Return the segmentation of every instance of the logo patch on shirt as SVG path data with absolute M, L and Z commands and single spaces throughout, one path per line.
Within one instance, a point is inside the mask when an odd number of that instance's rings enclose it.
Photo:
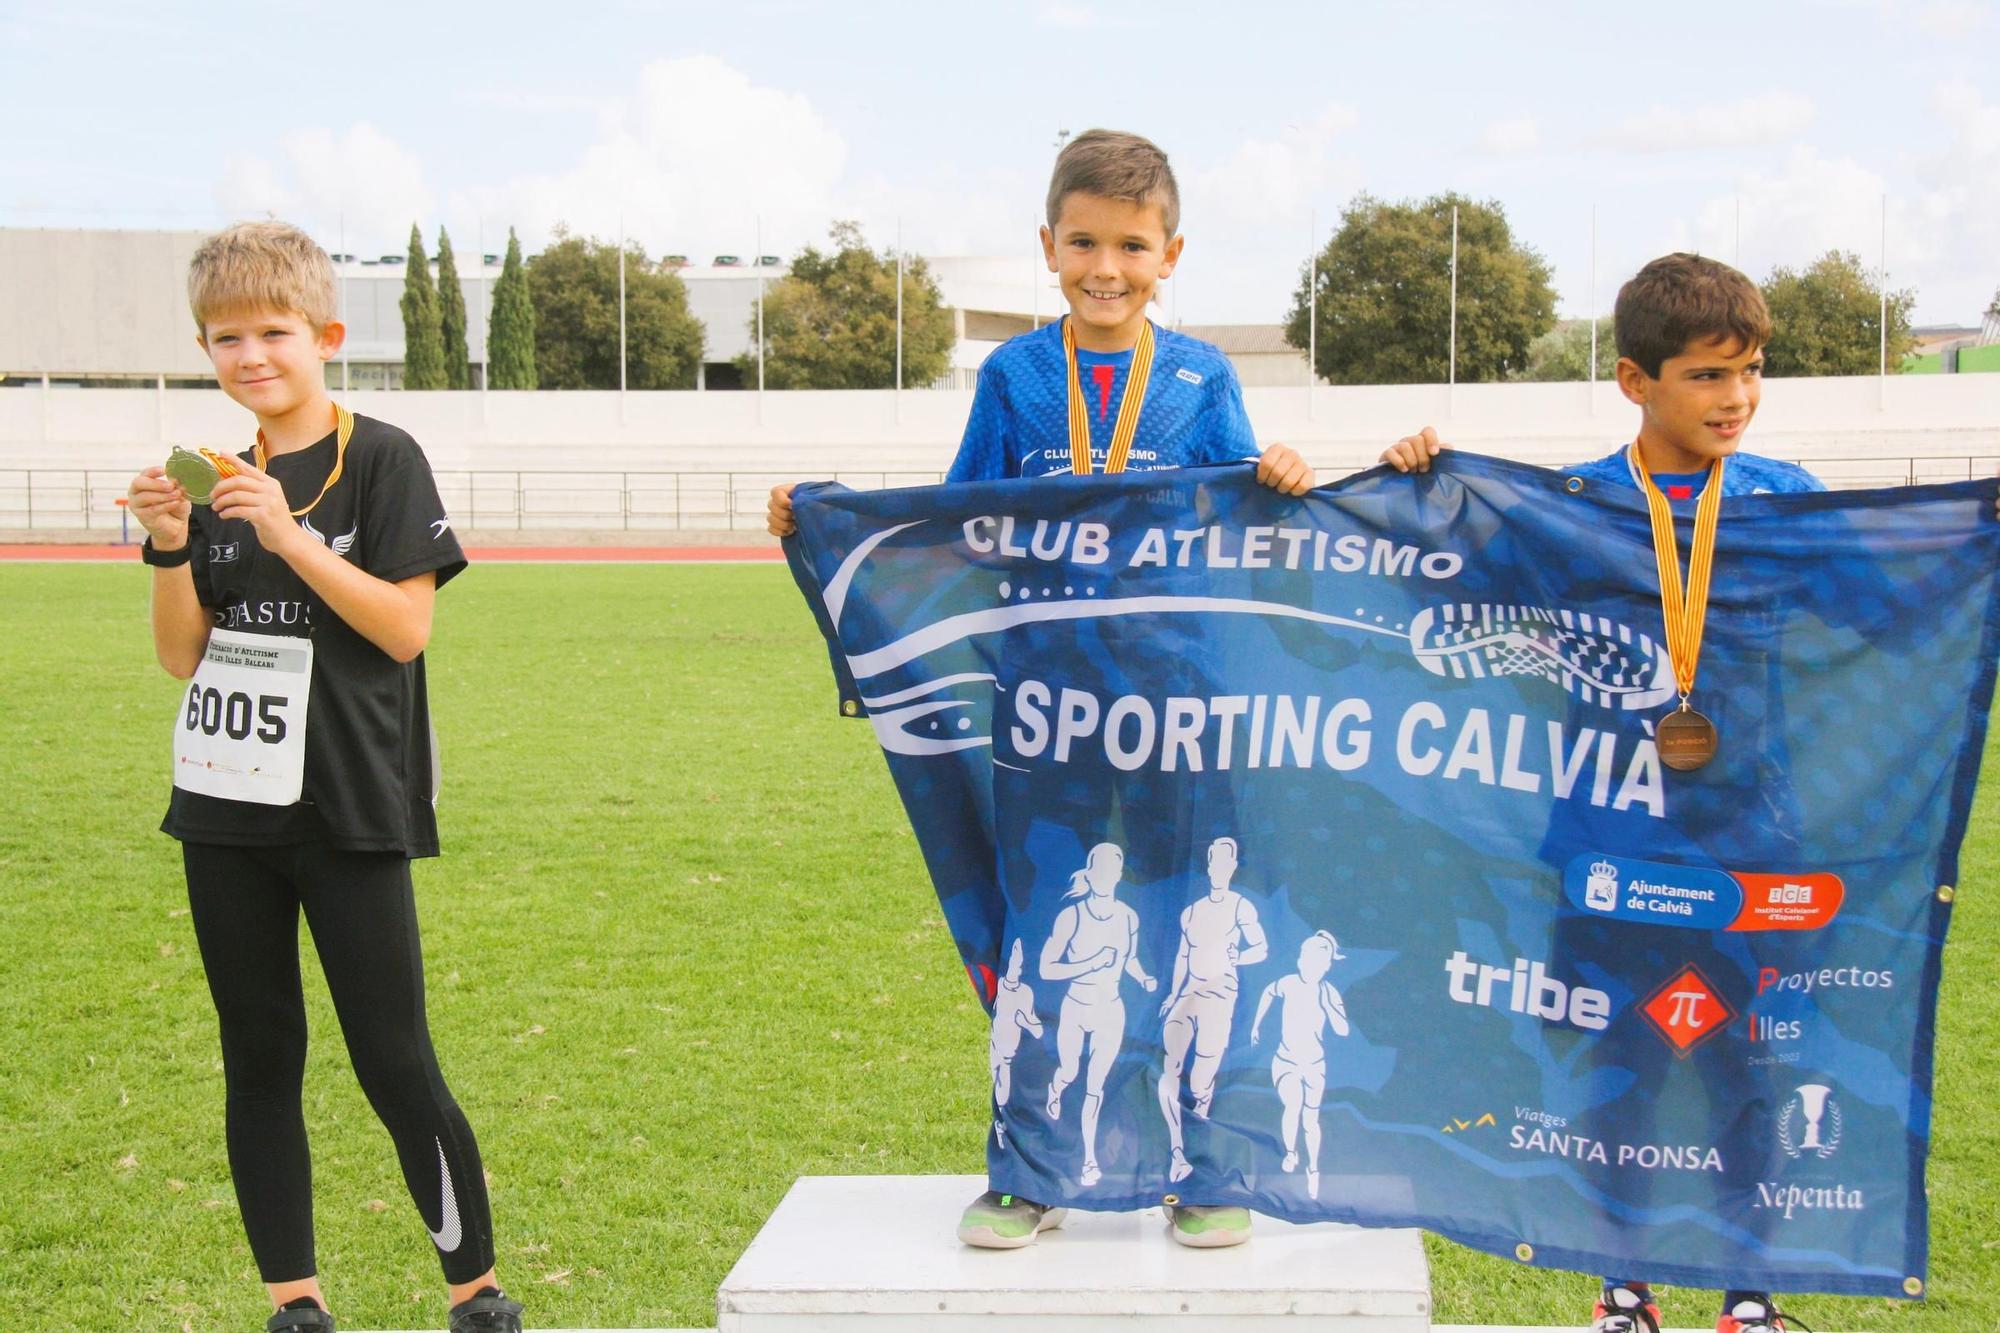
M 208 558 L 209 563 L 214 564 L 233 562 L 239 558 L 240 550 L 239 543 L 232 542 L 209 545 Z
M 1204 382 L 1202 375 L 1183 367 L 1176 370 L 1176 377 L 1195 386 L 1199 386 Z

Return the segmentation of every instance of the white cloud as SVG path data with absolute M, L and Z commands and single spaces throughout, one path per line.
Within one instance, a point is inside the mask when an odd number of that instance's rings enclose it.
M 365 120 L 340 133 L 324 128 L 300 129 L 281 138 L 277 160 L 248 154 L 232 155 L 215 190 L 216 203 L 232 216 L 274 214 L 306 226 L 331 246 L 341 230 L 359 246 L 404 245 L 410 225 L 428 220 L 434 205 L 417 158 Z
M 1238 223 L 1305 219 L 1312 203 L 1324 196 L 1344 171 L 1344 164 L 1335 156 L 1340 139 L 1360 122 L 1358 114 L 1352 107 L 1330 103 L 1309 121 L 1288 125 L 1276 139 L 1247 139 L 1225 161 L 1180 172 L 1185 203 L 1184 214 L 1194 213 L 1212 227 L 1219 221 Z
M 1988 7 L 1965 0 L 1949 0 L 1943 3 L 1926 4 L 1916 12 L 1915 21 L 1919 28 L 1934 35 L 1953 39 L 1966 37 L 1983 26 L 1989 17 Z
M 1775 91 L 1729 104 L 1680 108 L 1657 105 L 1617 123 L 1608 131 L 1586 137 L 1584 145 L 1629 154 L 1667 153 L 1701 149 L 1724 149 L 1781 143 L 1796 137 L 1811 124 L 1817 111 L 1812 100 L 1789 92 Z
M 1886 195 L 1887 271 L 1891 289 L 1915 289 L 1918 322 L 1977 320 L 2000 279 L 2000 189 L 2000 105 L 1986 102 L 1970 84 L 1942 85 L 1933 95 L 1938 151 L 1913 163 L 1914 184 L 1891 179 L 1848 156 L 1829 156 L 1809 147 L 1794 148 L 1775 171 L 1744 174 L 1737 194 L 1709 199 L 1693 224 L 1672 228 L 1665 243 L 1727 257 L 1736 252 L 1734 235 L 1740 214 L 1742 267 L 1761 281 L 1773 266 L 1804 267 L 1832 248 L 1853 252 L 1871 271 L 1882 261 Z
M 699 259 L 716 250 L 747 254 L 755 244 L 761 217 L 766 252 L 777 252 L 823 236 L 829 219 L 838 217 L 837 196 L 847 154 L 845 143 L 804 96 L 754 84 L 748 76 L 711 55 L 651 62 L 642 70 L 636 91 L 603 105 L 596 137 L 567 168 L 461 192 L 451 199 L 453 217 L 474 216 L 497 228 L 516 226 L 531 249 L 560 222 L 581 233 L 613 239 L 621 228 L 653 253 L 682 252 Z
M 1481 151 L 1496 156 L 1511 156 L 1531 152 L 1540 145 L 1539 126 L 1533 117 L 1519 117 L 1489 123 L 1477 142 Z
M 1129 26 L 1130 19 L 1114 17 L 1078 4 L 1051 2 L 1040 5 L 1036 12 L 1035 20 L 1038 26 L 1068 30 L 1096 29 Z
M 1357 188 L 1362 175 L 1348 148 L 1349 134 L 1361 121 L 1352 107 L 1329 103 L 1309 119 L 1289 125 L 1275 138 L 1247 139 L 1222 161 L 1182 163 L 1179 170 L 1188 247 L 1181 266 L 1163 293 L 1163 307 L 1171 314 L 1179 306 L 1189 320 L 1275 322 L 1283 318 L 1312 241 L 1308 224 L 1317 212 L 1318 243 L 1323 245 L 1338 220 L 1337 210 Z

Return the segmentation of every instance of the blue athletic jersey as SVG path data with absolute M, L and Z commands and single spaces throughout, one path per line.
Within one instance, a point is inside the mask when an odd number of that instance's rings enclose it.
M 1825 491 L 1825 485 L 1799 465 L 1740 452 L 1730 457 L 1724 472 L 1724 497 L 1760 494 L 1785 494 Z M 1638 488 L 1627 460 L 1628 446 L 1623 446 L 1605 458 L 1561 469 L 1567 475 L 1582 477 L 1584 481 Z M 1670 501 L 1690 501 L 1699 496 L 1709 474 L 1706 469 L 1690 474 L 1653 473 L 1653 479 Z
M 1068 431 L 1068 388 L 1061 326 L 1059 321 L 1007 341 L 988 357 L 980 369 L 975 399 L 961 445 L 946 479 L 950 483 L 1065 474 L 1073 470 Z M 1259 454 L 1232 365 L 1214 345 L 1155 326 L 1155 359 L 1127 463 L 1128 471 L 1142 471 L 1254 458 Z M 1129 373 L 1133 352 L 1095 353 L 1078 349 L 1082 392 L 1088 410 L 1094 473 L 1103 469 Z

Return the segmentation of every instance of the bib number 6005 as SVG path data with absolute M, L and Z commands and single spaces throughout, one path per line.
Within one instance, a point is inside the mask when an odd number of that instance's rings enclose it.
M 183 721 L 184 729 L 190 733 L 198 731 L 208 736 L 224 734 L 235 740 L 247 740 L 254 728 L 258 741 L 276 745 L 285 739 L 289 728 L 284 713 L 290 701 L 283 695 L 259 694 L 253 699 L 248 693 L 237 691 L 225 692 L 198 684 L 190 685 Z

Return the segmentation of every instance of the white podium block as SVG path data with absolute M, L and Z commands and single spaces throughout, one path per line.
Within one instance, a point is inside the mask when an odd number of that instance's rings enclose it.
M 1021 1251 L 989 1251 L 963 1246 L 954 1235 L 959 1212 L 987 1186 L 981 1176 L 804 1177 L 796 1182 L 718 1289 L 718 1333 L 975 1333 L 1002 1328 L 1071 1333 L 1132 1333 L 1150 1327 L 1219 1333 L 1252 1333 L 1279 1328 L 1327 1333 L 1430 1333 L 1431 1298 L 1419 1231 L 1295 1224 L 1258 1216 L 1250 1243 L 1228 1249 L 1190 1250 L 1171 1241 L 1161 1209 L 1121 1214 L 1071 1212 L 1065 1224 Z

